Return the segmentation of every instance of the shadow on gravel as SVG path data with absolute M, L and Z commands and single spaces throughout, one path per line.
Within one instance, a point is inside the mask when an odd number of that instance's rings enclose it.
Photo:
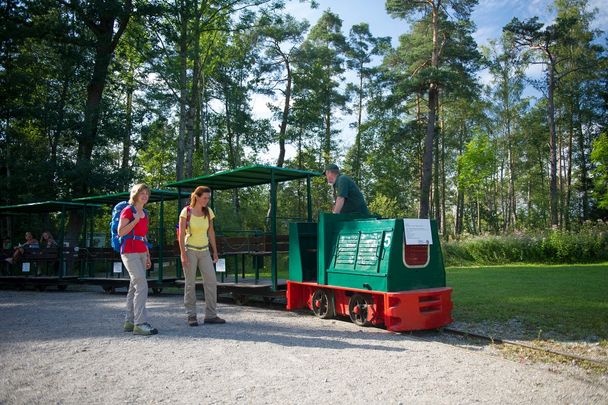
M 394 352 L 402 352 L 406 350 L 386 343 L 403 341 L 404 335 L 390 333 L 378 328 L 361 328 L 342 320 L 320 320 L 310 315 L 271 308 L 219 304 L 218 313 L 228 321 L 223 325 L 202 325 L 194 327 L 186 326 L 182 295 L 171 295 L 149 296 L 147 304 L 150 324 L 159 329 L 159 335 L 148 337 L 135 336 L 121 331 L 124 313 L 125 294 L 110 294 L 91 292 L 72 292 L 0 291 L 0 352 L 12 343 L 62 341 L 102 338 L 166 342 L 179 345 L 180 341 L 196 339 L 203 341 L 222 340 L 270 343 L 287 347 L 300 347 L 332 349 L 361 349 Z M 204 303 L 198 300 L 199 313 L 203 311 Z

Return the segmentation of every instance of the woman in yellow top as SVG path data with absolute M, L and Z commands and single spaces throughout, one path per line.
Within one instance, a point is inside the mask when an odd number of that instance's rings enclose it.
M 213 223 L 215 215 L 212 209 L 208 207 L 211 195 L 211 188 L 200 186 L 195 189 L 190 198 L 190 205 L 181 210 L 179 222 L 179 243 L 182 263 L 185 277 L 184 302 L 189 326 L 198 326 L 196 307 L 196 281 L 197 268 L 200 269 L 203 278 L 205 305 L 205 316 L 204 323 L 215 324 L 225 323 L 224 319 L 218 317 L 216 312 L 217 302 L 217 282 L 213 263 L 218 262 L 218 254 Z M 213 253 L 213 259 L 211 258 L 210 247 Z

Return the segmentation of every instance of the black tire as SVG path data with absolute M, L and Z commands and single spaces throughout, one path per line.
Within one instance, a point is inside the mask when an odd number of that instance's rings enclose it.
M 67 289 L 67 285 L 61 284 L 59 285 L 57 285 L 57 290 L 60 291 L 65 291 Z
M 369 307 L 374 304 L 371 298 L 358 294 L 354 294 L 349 301 L 349 316 L 352 322 L 360 326 L 366 327 L 371 325 L 371 321 L 369 319 Z
M 314 313 L 318 318 L 325 319 L 330 319 L 335 317 L 335 309 L 334 305 L 333 296 L 330 291 L 323 289 L 318 289 L 313 293 L 312 300 L 312 309 Z
M 36 288 L 38 291 L 43 292 L 46 290 L 47 286 L 45 285 L 37 285 Z
M 159 287 L 154 287 L 153 286 L 152 291 L 154 295 L 159 295 L 162 291 L 163 289 Z
M 115 292 L 115 288 L 110 286 L 104 286 L 102 287 L 105 292 L 110 294 L 114 294 Z

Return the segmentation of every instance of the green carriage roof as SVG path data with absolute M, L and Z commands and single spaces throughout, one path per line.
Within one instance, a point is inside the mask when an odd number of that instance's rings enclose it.
M 225 171 L 203 176 L 187 179 L 166 184 L 165 187 L 194 188 L 201 185 L 205 185 L 215 190 L 223 190 L 253 186 L 266 184 L 270 184 L 273 180 L 278 183 L 288 181 L 319 176 L 323 174 L 319 172 L 309 171 L 262 165 L 253 165 Z
M 15 213 L 33 213 L 56 212 L 82 209 L 86 207 L 90 208 L 95 207 L 99 207 L 102 205 L 92 204 L 86 204 L 78 202 L 62 201 L 40 201 L 42 202 L 37 202 L 13 205 L 5 206 L 0 206 L 0 213 L 8 214 Z
M 74 202 L 84 203 L 89 204 L 89 203 L 106 204 L 114 205 L 122 201 L 128 200 L 130 196 L 130 191 L 120 192 L 122 193 L 107 194 L 95 196 L 84 197 L 73 199 Z M 170 190 L 151 189 L 151 193 L 149 203 L 172 200 L 176 200 L 179 196 L 178 192 Z

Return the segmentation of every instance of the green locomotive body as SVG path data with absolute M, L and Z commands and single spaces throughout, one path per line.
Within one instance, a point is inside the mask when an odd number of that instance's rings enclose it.
M 435 221 L 415 220 L 414 225 L 423 224 L 422 235 L 426 236 L 424 243 L 406 240 L 406 219 L 383 219 L 351 214 L 337 215 L 322 213 L 318 223 L 290 223 L 289 275 L 287 297 L 287 309 L 309 307 L 318 317 L 327 318 L 337 315 L 348 315 L 356 323 L 362 325 L 384 325 L 390 330 L 400 331 L 438 328 L 451 322 L 451 289 L 446 287 L 445 270 Z

